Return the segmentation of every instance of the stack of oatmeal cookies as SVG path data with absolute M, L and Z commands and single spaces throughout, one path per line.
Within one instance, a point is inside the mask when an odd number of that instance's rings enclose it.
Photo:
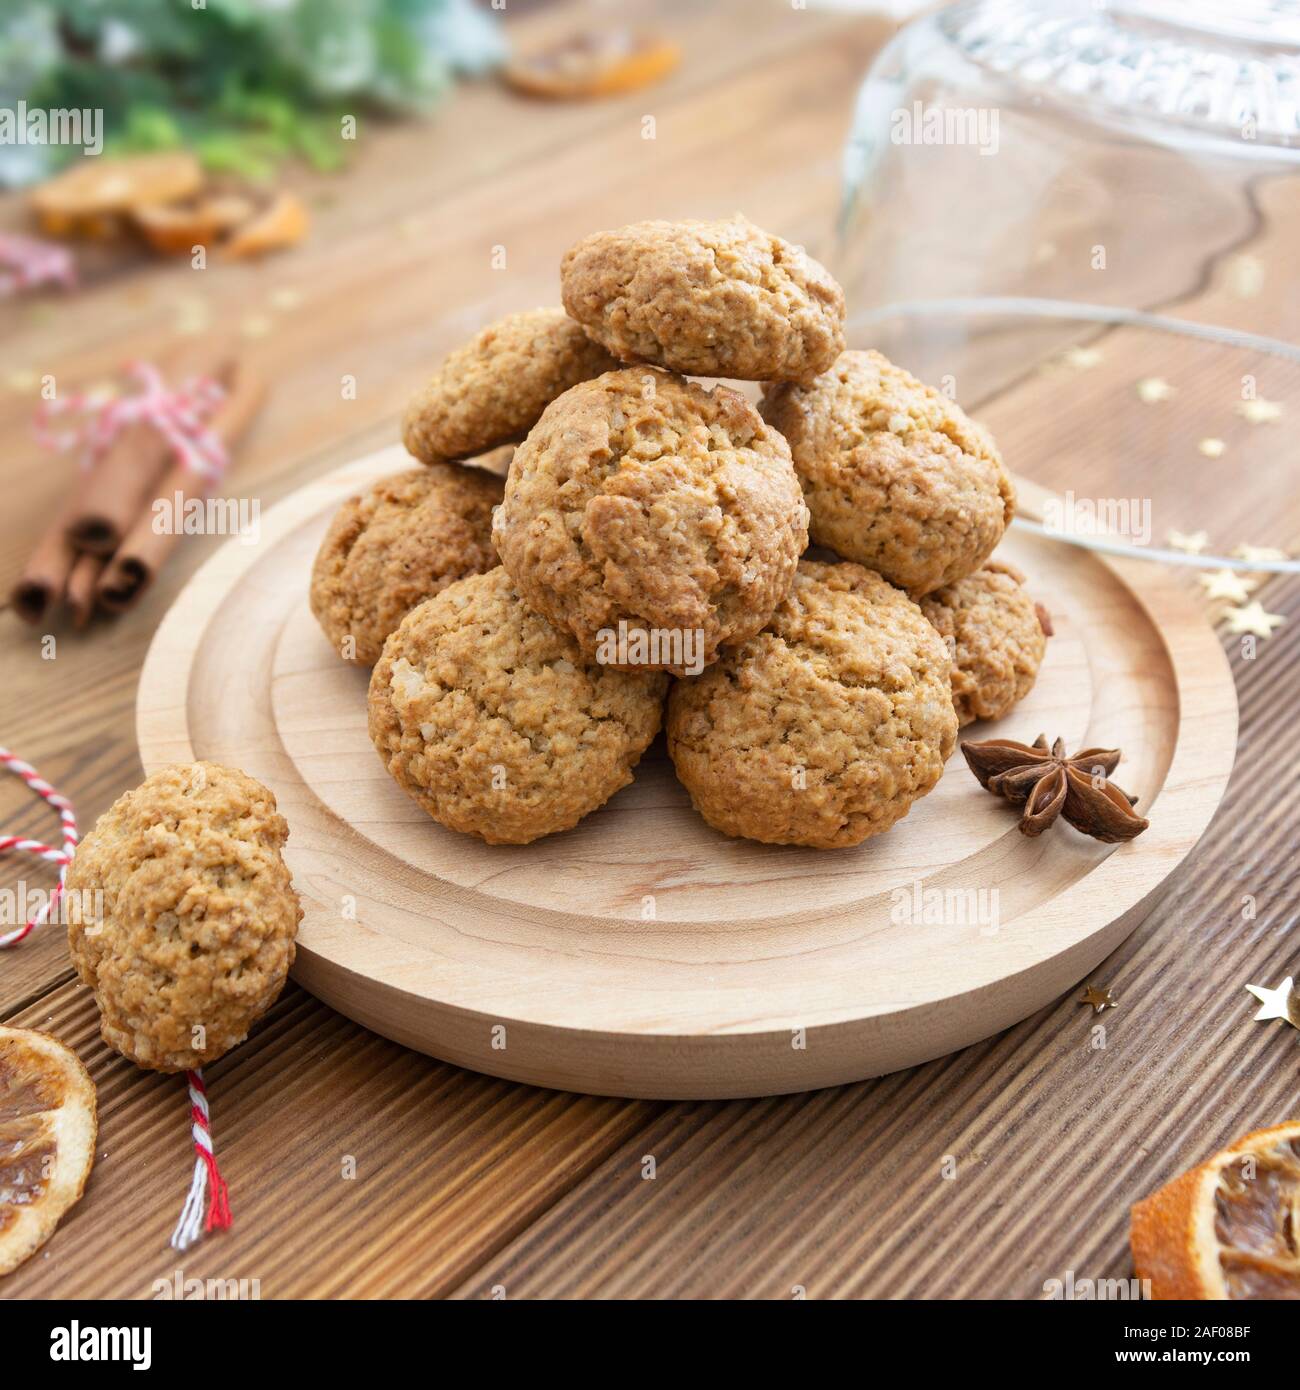
M 369 731 L 390 774 L 437 822 L 495 843 L 523 843 L 571 827 L 624 786 L 663 722 L 677 773 L 701 815 L 719 831 L 766 842 L 828 848 L 852 845 L 889 828 L 937 783 L 961 723 L 1002 715 L 1033 686 L 1049 629 L 1012 568 L 988 560 L 1014 513 L 1013 488 L 992 440 L 953 403 L 874 352 L 843 350 L 844 294 L 824 268 L 798 248 L 738 217 L 721 222 L 648 222 L 585 238 L 561 262 L 563 307 L 509 315 L 447 358 L 406 412 L 404 441 L 421 466 L 384 481 L 340 510 L 316 558 L 312 610 L 343 658 L 372 666 Z M 763 382 L 759 406 L 724 384 L 707 389 L 688 377 Z M 805 558 L 810 540 L 835 555 Z

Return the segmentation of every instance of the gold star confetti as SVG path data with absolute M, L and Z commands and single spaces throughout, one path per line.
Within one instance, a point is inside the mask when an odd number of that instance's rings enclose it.
M 36 372 L 29 370 L 17 370 L 8 374 L 5 379 L 6 388 L 13 393 L 26 394 L 35 390 L 39 383 L 39 377 Z
M 174 307 L 176 313 L 175 328 L 178 333 L 189 336 L 197 336 L 207 331 L 210 326 L 211 318 L 207 302 L 200 298 L 188 298 L 177 301 Z
M 1117 1006 L 1117 1002 L 1113 997 L 1109 988 L 1088 985 L 1083 991 L 1077 1002 L 1092 1007 L 1095 1014 L 1099 1014 L 1107 1008 L 1113 1008 Z
M 1237 604 L 1244 603 L 1253 589 L 1257 586 L 1256 581 L 1247 578 L 1239 572 L 1230 570 L 1221 570 L 1211 573 L 1202 573 L 1197 576 L 1199 582 L 1205 590 L 1205 597 L 1210 600 L 1221 599 Z
M 1300 1030 L 1300 996 L 1295 993 L 1293 977 L 1287 976 L 1281 985 L 1274 989 L 1248 984 L 1244 987 L 1260 1002 L 1261 1007 L 1254 1017 L 1254 1021 L 1282 1019 Z
M 1162 402 L 1169 399 L 1176 393 L 1176 389 L 1162 378 L 1144 378 L 1136 384 L 1136 391 L 1139 398 L 1143 403 L 1151 404 Z
M 1170 530 L 1167 538 L 1169 546 L 1189 554 L 1199 554 L 1205 549 L 1209 542 L 1209 536 L 1204 530 L 1189 534 L 1174 530 Z
M 1245 606 L 1227 609 L 1225 620 L 1233 634 L 1249 633 L 1264 638 L 1271 636 L 1273 627 L 1282 625 L 1286 620 L 1284 616 L 1269 613 L 1265 611 L 1259 601 L 1255 600 Z
M 1222 456 L 1226 447 L 1222 439 L 1208 437 L 1201 440 L 1198 445 L 1198 450 L 1205 458 L 1218 458 Z
M 1232 553 L 1234 557 L 1239 558 L 1247 562 L 1264 566 L 1285 560 L 1287 556 L 1285 552 L 1279 549 L 1271 547 L 1260 547 L 1242 543 L 1235 547 Z
M 291 287 L 283 287 L 274 291 L 270 297 L 270 302 L 273 308 L 286 311 L 296 308 L 302 302 L 302 296 L 299 291 Z
M 1077 370 L 1085 370 L 1093 368 L 1103 361 L 1103 353 L 1099 348 L 1076 346 L 1065 351 L 1060 357 L 1063 364 Z
M 271 319 L 267 315 L 253 314 L 245 317 L 241 326 L 241 331 L 246 338 L 259 338 L 264 337 L 271 331 L 272 325 Z
M 1260 293 L 1264 280 L 1264 264 L 1258 257 L 1243 253 L 1232 257 L 1225 265 L 1228 290 L 1239 298 L 1254 298 Z
M 1252 424 L 1273 423 L 1282 417 L 1283 411 L 1281 404 L 1261 398 L 1239 402 L 1236 407 L 1236 412 Z

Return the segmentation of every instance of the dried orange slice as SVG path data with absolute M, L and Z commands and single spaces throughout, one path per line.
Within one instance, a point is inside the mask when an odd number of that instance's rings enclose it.
M 189 254 L 195 245 L 209 246 L 256 215 L 255 205 L 250 199 L 234 194 L 208 194 L 171 204 L 149 205 L 132 210 L 132 220 L 152 247 L 165 254 Z
M 1251 1133 L 1132 1207 L 1131 1243 L 1137 1277 L 1150 1280 L 1154 1300 L 1300 1300 L 1300 1120 Z
M 37 187 L 29 198 L 45 232 L 55 235 L 86 233 L 98 235 L 111 228 L 117 215 L 151 205 L 172 202 L 195 195 L 203 184 L 203 172 L 194 156 L 181 152 L 168 152 L 115 159 L 88 159 L 72 165 L 66 172 Z
M 550 48 L 510 60 L 503 71 L 506 81 L 517 90 L 529 95 L 557 99 L 594 97 L 635 90 L 659 79 L 675 68 L 680 59 L 679 46 L 653 35 L 619 29 L 577 34 Z
M 93 1082 L 77 1055 L 47 1033 L 0 1026 L 0 1275 L 10 1273 L 48 1239 L 63 1216 L 80 1198 L 93 1163 L 97 1129 L 96 1093 Z
M 304 237 L 308 229 L 308 214 L 302 201 L 293 193 L 284 192 L 277 195 L 266 208 L 236 229 L 224 248 L 224 255 L 233 258 L 242 258 L 259 255 L 296 244 Z

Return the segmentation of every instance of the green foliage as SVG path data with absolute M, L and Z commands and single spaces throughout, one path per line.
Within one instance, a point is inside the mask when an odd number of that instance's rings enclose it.
M 446 91 L 456 71 L 481 70 L 501 60 L 503 46 L 494 23 L 465 0 L 156 0 L 5 0 L 0 7 L 0 104 L 102 109 L 108 152 L 121 153 L 188 146 L 212 169 L 265 178 L 286 158 L 303 158 L 320 170 L 341 166 L 348 147 L 339 134 L 341 118 L 367 111 L 395 114 L 428 111 Z

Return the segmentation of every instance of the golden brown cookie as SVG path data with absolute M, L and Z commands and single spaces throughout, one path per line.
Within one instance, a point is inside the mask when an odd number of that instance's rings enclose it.
M 679 776 L 701 815 L 719 831 L 765 842 L 827 848 L 854 845 L 889 828 L 937 784 L 956 738 L 947 651 L 915 603 L 874 573 L 856 565 L 802 561 L 790 593 L 766 630 L 732 650 L 696 679 L 676 682 L 669 697 L 667 721 L 668 746 Z
M 936 590 L 919 601 L 923 613 L 947 643 L 953 660 L 952 683 L 955 708 L 961 727 L 979 719 L 999 719 L 1009 712 L 1032 689 L 1044 656 L 1049 629 L 1044 627 L 1042 611 L 1023 589 L 1023 577 L 1011 565 L 992 560 L 971 575 Z
M 979 567 L 996 546 L 1015 512 L 1014 488 L 990 437 L 943 394 L 926 386 L 875 351 L 842 352 L 832 369 L 808 386 L 782 385 L 766 388 L 760 410 L 766 420 L 787 438 L 811 514 L 812 540 L 870 568 L 917 597 L 963 577 Z
M 715 658 L 720 644 L 741 641 L 761 629 L 786 591 L 806 542 L 807 514 L 785 442 L 738 393 L 721 386 L 710 391 L 648 366 L 614 372 L 574 387 L 553 403 L 516 453 L 493 533 L 499 555 L 527 604 L 573 634 L 587 657 L 614 664 L 693 673 Z M 620 633 L 628 638 L 613 651 Z M 648 649 L 634 650 L 639 637 Z
M 755 380 L 809 380 L 831 366 L 843 346 L 844 295 L 823 266 L 803 251 L 738 216 L 722 221 L 650 221 L 588 236 L 566 252 L 561 265 L 562 298 L 568 312 L 621 361 L 653 363 L 683 374 Z
M 383 479 L 364 495 L 348 499 L 338 511 L 317 553 L 310 586 L 310 605 L 328 640 L 345 659 L 370 667 L 378 660 L 385 640 L 409 610 L 460 578 L 494 568 L 499 562 L 491 540 L 492 509 L 502 500 L 503 478 L 480 468 L 438 462 Z
M 462 459 L 523 438 L 549 402 L 576 383 L 611 369 L 618 364 L 561 309 L 542 308 L 508 315 L 480 331 L 469 343 L 450 354 L 407 408 L 403 422 L 403 440 L 410 454 L 427 464 L 442 459 Z
M 141 1067 L 169 1072 L 199 1067 L 234 1048 L 280 994 L 294 957 L 294 939 L 302 913 L 281 853 L 289 831 L 270 790 L 241 772 L 205 762 L 163 768 L 113 804 L 78 847 L 67 876 L 70 954 L 81 979 L 95 992 L 105 1042 Z
M 368 729 L 383 763 L 401 787 L 436 820 L 451 829 L 476 834 L 490 844 L 523 843 L 570 828 L 632 780 L 632 770 L 660 726 L 666 676 L 587 665 L 573 639 L 524 606 L 501 567 L 459 582 L 413 610 L 388 640 L 370 682 Z

